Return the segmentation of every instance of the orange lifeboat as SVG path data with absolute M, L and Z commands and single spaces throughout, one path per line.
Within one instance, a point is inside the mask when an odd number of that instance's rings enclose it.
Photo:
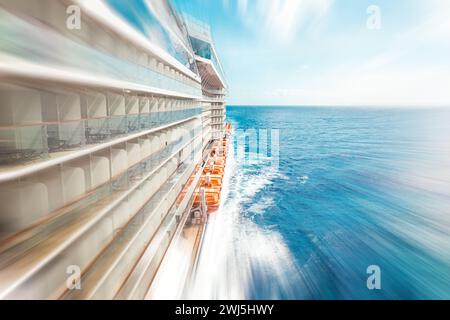
M 231 134 L 232 127 L 230 123 L 228 123 L 223 127 L 226 131 L 226 137 L 220 139 L 215 142 L 210 153 L 210 159 L 208 159 L 203 170 L 203 174 L 200 180 L 200 188 L 204 189 L 202 190 L 198 188 L 194 194 L 194 206 L 201 206 L 202 198 L 201 194 L 203 194 L 208 208 L 208 213 L 211 213 L 219 208 L 224 172 L 227 159 L 227 154 L 229 143 L 228 134 Z
M 200 181 L 201 186 L 208 187 L 218 188 L 221 189 L 222 185 L 222 178 L 224 178 L 220 175 L 211 175 L 208 177 L 203 175 Z
M 220 165 L 213 165 L 210 171 L 212 173 L 210 174 L 217 175 L 222 175 L 223 177 L 224 171 L 224 166 Z
M 207 188 L 206 187 L 205 192 L 206 203 L 208 207 L 208 212 L 214 211 L 215 210 L 219 207 L 220 201 L 220 190 L 215 188 Z M 201 201 L 201 199 L 200 192 L 196 192 L 195 195 L 194 202 L 194 206 L 196 206 L 200 205 Z
M 227 158 L 224 157 L 220 157 L 215 160 L 215 164 L 218 165 L 224 166 L 226 161 L 225 159 Z

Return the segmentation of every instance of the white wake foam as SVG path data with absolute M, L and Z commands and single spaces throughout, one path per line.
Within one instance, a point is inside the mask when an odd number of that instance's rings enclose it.
M 269 167 L 262 170 L 260 174 L 249 174 L 237 164 L 231 150 L 225 175 L 222 206 L 219 211 L 210 217 L 206 231 L 197 270 L 186 298 L 191 299 L 246 299 L 254 297 L 272 299 L 293 295 L 293 283 L 298 284 L 300 275 L 293 258 L 281 235 L 277 231 L 263 229 L 243 214 L 243 204 L 250 204 L 253 211 L 262 214 L 267 207 L 273 205 L 273 199 L 266 197 L 262 203 L 252 203 L 255 196 L 268 185 L 277 175 L 277 170 Z

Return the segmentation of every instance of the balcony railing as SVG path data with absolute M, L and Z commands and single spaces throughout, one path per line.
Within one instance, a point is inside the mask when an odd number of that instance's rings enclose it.
M 173 211 L 169 209 L 175 201 L 193 169 L 195 162 L 181 164 L 177 169 L 153 197 L 136 214 L 130 222 L 115 238 L 110 246 L 102 254 L 88 270 L 82 280 L 88 286 L 77 292 L 69 292 L 63 298 L 70 299 L 91 298 L 110 299 L 115 298 L 118 291 L 122 288 L 125 280 L 130 280 L 132 269 L 142 257 L 142 253 L 147 246 L 154 249 L 151 254 L 154 263 L 148 262 L 153 268 L 157 268 L 157 264 L 160 260 L 170 241 L 170 229 L 166 229 L 166 224 L 175 222 Z M 153 273 L 144 273 L 138 272 L 139 277 L 151 277 Z M 192 156 L 200 152 L 200 147 L 192 149 Z M 107 276 L 102 277 L 101 274 L 106 272 Z M 143 278 L 137 280 L 141 282 Z
M 152 160 L 148 159 L 130 168 L 124 173 L 100 189 L 96 197 L 92 196 L 91 201 L 85 200 L 77 202 L 74 208 L 60 214 L 52 220 L 27 231 L 2 244 L 1 253 L 0 276 L 8 274 L 8 281 L 4 282 L 0 288 L 0 297 L 16 297 L 45 298 L 57 293 L 61 285 L 65 284 L 65 273 L 61 278 L 55 270 L 59 267 L 65 268 L 64 260 L 56 257 L 63 257 L 66 249 L 70 247 L 70 254 L 82 269 L 86 268 L 101 249 L 126 225 L 133 225 L 128 222 L 142 206 L 154 213 L 155 203 L 144 199 L 151 197 L 156 201 L 163 203 L 160 213 L 165 214 L 177 195 L 171 195 L 163 196 L 170 186 L 164 181 L 184 163 L 184 167 L 194 162 L 193 156 L 201 150 L 201 137 L 196 137 L 168 156 L 171 150 L 167 148 Z M 37 250 L 41 247 L 46 248 L 46 252 L 54 258 L 56 262 L 41 264 L 39 259 L 31 259 L 25 254 L 31 247 Z M 38 279 L 48 279 L 48 281 L 38 281 L 41 285 L 34 283 L 29 276 Z M 175 161 L 182 152 L 183 156 L 179 160 Z M 96 237 L 88 230 L 95 230 Z M 45 261 L 50 262 L 49 257 L 45 258 L 41 256 Z M 16 262 L 20 263 L 20 268 L 15 267 Z M 10 286 L 14 286 L 15 290 L 9 291 Z M 168 179 L 168 184 L 173 183 L 172 179 Z M 39 264 L 39 268 L 35 269 L 34 264 Z M 25 290 L 31 285 L 33 290 Z M 51 275 L 51 279 L 46 277 Z
M 25 162 L 39 157 L 44 158 L 48 157 L 52 153 L 77 149 L 88 145 L 104 143 L 123 136 L 155 128 L 199 115 L 203 112 L 201 108 L 192 108 L 192 109 L 173 111 L 152 112 L 145 114 L 124 115 L 107 117 L 86 119 L 35 124 L 11 126 L 0 126 L 0 165 L 11 164 L 17 162 Z
M 137 55 L 126 57 L 122 59 L 115 55 L 95 48 L 96 43 L 92 43 L 90 47 L 81 42 L 70 39 L 51 29 L 44 29 L 36 26 L 11 14 L 4 10 L 0 9 L 0 29 L 3 39 L 0 43 L 0 53 L 5 53 L 12 57 L 21 59 L 44 66 L 56 67 L 68 72 L 81 71 L 96 77 L 101 76 L 111 79 L 126 81 L 155 88 L 159 88 L 194 96 L 201 96 L 201 85 L 167 66 L 153 58 L 148 57 L 143 61 L 138 61 Z M 123 39 L 119 38 L 115 41 L 117 47 L 126 47 L 131 44 L 123 43 Z M 93 32 L 101 32 L 101 28 L 93 28 Z M 116 51 L 114 47 L 110 50 Z

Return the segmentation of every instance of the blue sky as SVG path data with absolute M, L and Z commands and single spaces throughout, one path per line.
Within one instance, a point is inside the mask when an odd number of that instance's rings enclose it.
M 421 106 L 450 105 L 450 1 L 446 0 L 236 0 L 173 0 L 181 9 L 210 24 L 229 86 L 229 104 L 262 105 L 362 105 Z M 369 5 L 378 5 L 381 15 L 381 28 L 377 30 L 367 28 L 368 10 Z

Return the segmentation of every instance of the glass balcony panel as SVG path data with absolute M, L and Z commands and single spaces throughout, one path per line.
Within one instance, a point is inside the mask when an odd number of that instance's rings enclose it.
M 90 119 L 85 121 L 85 138 L 87 144 L 94 144 L 103 143 L 110 139 L 109 122 L 107 118 L 102 118 L 98 119 Z
M 129 187 L 129 185 L 128 172 L 123 172 L 125 173 L 120 174 L 115 178 L 112 181 L 112 189 L 115 191 L 126 191 Z
M 151 126 L 149 127 L 152 128 L 157 127 L 159 124 L 159 117 L 158 112 L 151 111 L 149 115 L 149 121 Z
M 154 166 L 152 162 L 152 158 L 150 155 L 149 157 L 145 159 L 140 163 L 142 172 L 144 175 L 151 172 L 155 166 Z
M 128 169 L 128 181 L 129 185 L 133 185 L 135 184 L 142 179 L 144 171 L 143 172 L 142 164 L 140 163 L 137 164 Z
M 152 128 L 151 115 L 150 113 L 143 113 L 145 114 L 141 114 L 138 116 L 139 126 L 140 130 L 147 130 Z
M 82 147 L 86 143 L 85 134 L 85 121 L 74 121 L 70 122 L 65 122 L 57 124 L 47 124 L 47 131 L 48 151 L 51 152 L 65 151 Z
M 138 132 L 141 128 L 140 122 L 140 118 L 139 114 L 134 114 L 132 115 L 127 115 L 128 130 L 126 131 L 129 133 L 133 133 Z M 149 127 L 144 127 L 144 129 L 147 129 Z
M 48 156 L 45 126 L 41 125 L 31 126 L 12 128 L 0 128 L 0 164 L 10 164 L 19 161 L 25 161 L 32 160 L 39 157 L 43 157 Z
M 109 118 L 109 125 L 110 137 L 113 138 L 119 137 L 127 134 L 128 132 L 127 120 L 127 116 L 113 116 Z

